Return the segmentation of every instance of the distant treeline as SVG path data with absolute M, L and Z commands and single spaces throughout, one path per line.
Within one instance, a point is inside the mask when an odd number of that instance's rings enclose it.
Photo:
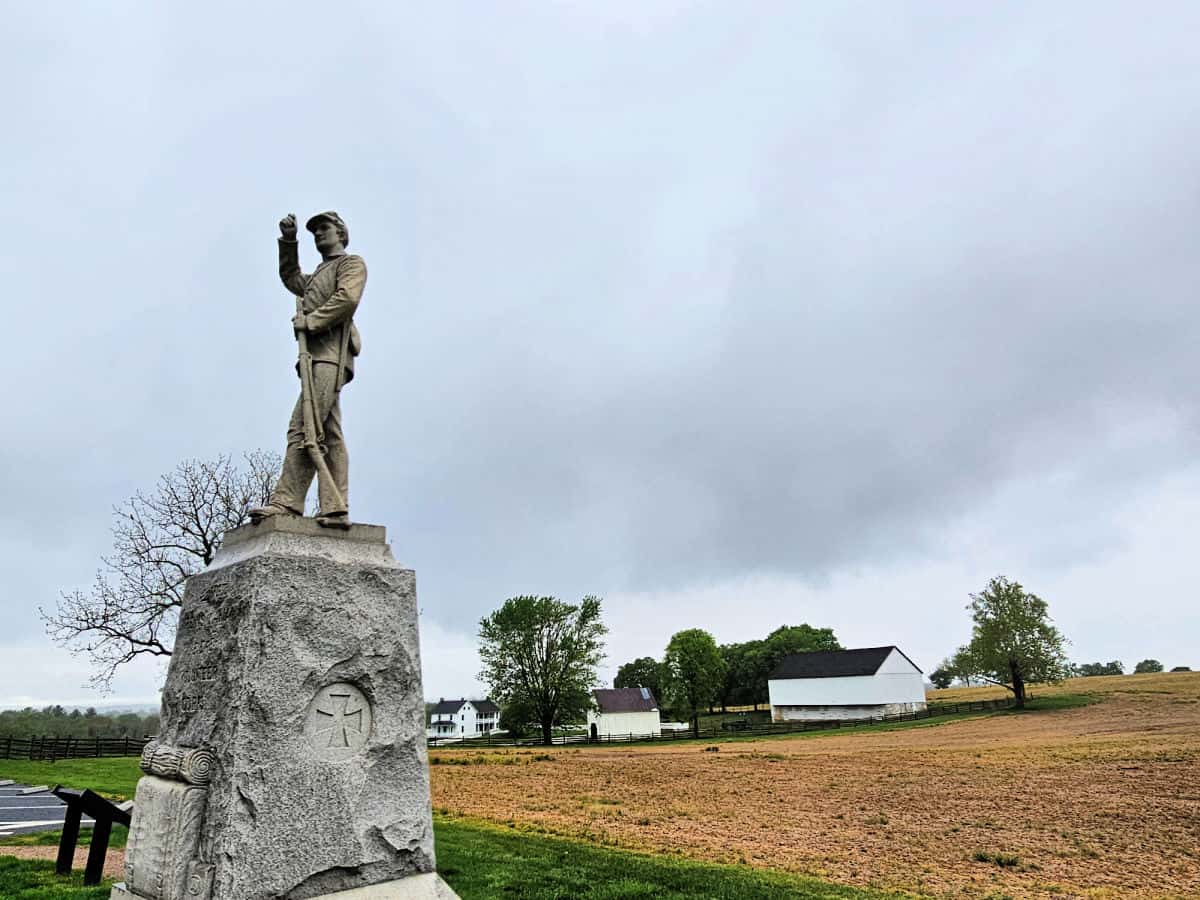
M 98 712 L 95 708 L 67 710 L 58 704 L 38 710 L 28 707 L 21 710 L 0 710 L 0 736 L 27 737 L 31 736 L 74 737 L 142 737 L 155 734 L 159 728 L 158 713 L 140 714 L 130 712 L 107 714 Z
M 1076 664 L 1071 667 L 1071 675 L 1086 677 L 1091 676 L 1120 675 L 1125 674 L 1125 666 L 1120 660 L 1114 660 L 1107 663 L 1100 662 Z M 1160 673 L 1165 671 L 1164 664 L 1155 659 L 1146 659 L 1135 664 L 1133 674 Z M 1170 672 L 1187 672 L 1192 670 L 1187 666 L 1177 666 L 1170 669 Z
M 1065 677 L 1119 676 L 1126 674 L 1126 666 L 1119 660 L 1113 660 L 1108 662 L 1070 663 L 1066 666 Z M 930 674 L 930 680 L 936 688 L 949 688 L 956 678 L 966 686 L 985 684 L 986 680 L 965 678 L 955 671 L 948 661 Z M 1132 674 L 1162 673 L 1166 670 L 1163 664 L 1155 659 L 1146 659 L 1136 663 Z M 1187 666 L 1176 666 L 1168 670 L 1172 673 L 1191 672 L 1191 668 Z

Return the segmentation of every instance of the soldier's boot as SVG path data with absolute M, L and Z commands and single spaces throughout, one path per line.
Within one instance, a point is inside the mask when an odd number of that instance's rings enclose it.
M 280 515 L 291 516 L 300 516 L 302 513 L 275 502 L 271 502 L 264 506 L 249 509 L 247 513 L 252 522 L 256 523 L 266 518 Z
M 341 512 L 321 513 L 316 518 L 316 522 L 321 526 L 334 528 L 349 529 L 351 524 L 347 511 L 339 511 Z

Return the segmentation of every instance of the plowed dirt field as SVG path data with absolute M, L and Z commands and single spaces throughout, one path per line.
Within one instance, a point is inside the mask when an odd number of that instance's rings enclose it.
M 1096 694 L 1101 702 L 1078 708 L 983 717 L 889 731 L 722 742 L 716 752 L 699 743 L 657 746 L 495 751 L 441 750 L 431 753 L 434 809 L 613 845 L 807 873 L 843 883 L 874 886 L 939 897 L 1200 898 L 1200 673 L 1067 681 L 1058 691 Z

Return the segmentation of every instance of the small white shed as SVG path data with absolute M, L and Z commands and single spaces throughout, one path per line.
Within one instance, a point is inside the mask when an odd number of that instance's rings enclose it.
M 597 689 L 592 692 L 596 707 L 588 713 L 588 735 L 593 739 L 613 735 L 661 735 L 660 713 L 657 703 L 650 689 L 643 687 L 612 689 Z
M 860 719 L 920 710 L 926 707 L 923 673 L 897 646 L 794 654 L 784 657 L 769 677 L 768 686 L 773 722 L 840 719 Z

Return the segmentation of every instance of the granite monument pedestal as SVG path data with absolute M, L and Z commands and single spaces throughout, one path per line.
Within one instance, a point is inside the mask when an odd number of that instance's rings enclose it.
M 323 529 L 310 519 L 277 516 L 229 532 L 211 566 L 187 582 L 175 647 L 163 695 L 160 733 L 143 755 L 127 850 L 125 882 L 114 887 L 111 897 L 148 900 L 303 900 L 327 896 L 358 900 L 456 897 L 436 874 L 426 752 L 414 573 L 397 565 L 378 526 L 356 525 L 346 530 Z

